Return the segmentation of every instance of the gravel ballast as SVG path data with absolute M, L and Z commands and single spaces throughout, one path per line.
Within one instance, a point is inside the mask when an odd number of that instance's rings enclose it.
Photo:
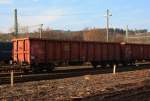
M 89 75 L 82 76 L 62 79 L 52 80 L 47 80 L 30 82 L 14 84 L 16 85 L 14 87 L 10 87 L 10 85 L 0 85 L 0 101 L 3 100 L 10 100 L 15 99 L 12 101 L 16 101 L 16 99 L 19 101 L 66 101 L 75 100 L 80 101 L 78 100 L 85 101 L 108 101 L 112 100 L 113 101 L 117 101 L 121 99 L 124 101 L 150 101 L 148 100 L 143 99 L 143 100 L 139 99 L 135 100 L 128 99 L 124 99 L 123 100 L 124 96 L 131 96 L 130 98 L 134 99 L 138 98 L 135 96 L 145 96 L 147 97 L 143 97 L 148 99 L 150 92 L 150 71 L 149 69 L 145 69 L 143 70 L 139 70 L 135 71 L 125 72 L 115 74 L 115 75 L 111 73 L 107 74 Z

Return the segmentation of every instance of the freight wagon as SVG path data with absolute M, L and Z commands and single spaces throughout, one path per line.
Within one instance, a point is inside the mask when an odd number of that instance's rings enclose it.
M 127 44 L 123 43 L 122 46 L 122 53 L 121 53 L 123 60 L 124 58 L 124 62 L 127 66 L 128 63 L 133 64 L 135 64 L 136 61 L 143 61 L 144 60 L 149 61 L 150 59 L 150 45 L 148 44 L 137 44 L 125 43 Z
M 12 60 L 12 43 L 10 42 L 0 42 L 0 63 L 3 64 L 9 64 L 9 61 Z
M 39 71 L 43 69 L 51 70 L 54 68 L 55 64 L 64 63 L 62 62 L 69 63 L 73 63 L 90 62 L 95 67 L 100 64 L 102 65 L 111 64 L 117 64 L 123 61 L 120 55 L 121 49 L 120 43 L 110 43 L 94 42 L 74 41 L 53 40 L 40 39 L 34 38 L 21 38 L 19 39 L 14 39 L 13 42 L 13 60 L 18 64 L 26 65 L 30 65 L 33 71 Z
M 21 38 L 17 39 L 13 39 L 13 61 L 18 64 L 21 65 L 28 65 L 32 71 L 37 72 L 42 70 L 45 69 L 49 71 L 53 69 L 56 65 L 57 64 L 62 63 L 66 63 L 70 64 L 75 63 L 79 63 L 90 62 L 95 68 L 99 65 L 100 65 L 104 66 L 108 64 L 110 65 L 117 64 L 121 64 L 126 65 L 130 63 L 131 64 L 135 63 L 135 61 L 140 60 L 149 60 L 150 58 L 150 45 L 138 44 L 114 43 L 98 42 L 78 41 L 72 41 L 56 40 L 52 40 L 33 38 Z

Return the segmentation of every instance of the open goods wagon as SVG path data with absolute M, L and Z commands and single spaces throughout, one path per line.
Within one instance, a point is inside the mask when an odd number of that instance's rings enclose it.
M 8 64 L 11 59 L 12 61 L 12 43 L 10 42 L 0 42 L 0 63 L 3 64 Z
M 26 65 L 30 65 L 31 69 L 35 70 L 33 71 L 38 71 L 44 69 L 50 70 L 54 68 L 55 64 L 64 63 L 73 63 L 90 62 L 95 67 L 98 65 L 115 64 L 113 63 L 117 64 L 121 62 L 123 62 L 123 58 L 121 56 L 122 47 L 121 47 L 120 43 L 110 43 L 94 42 L 74 41 L 53 40 L 40 39 L 34 38 L 33 38 L 21 38 L 17 39 L 14 39 L 13 42 L 13 59 L 17 64 Z
M 127 44 L 123 43 L 122 46 L 122 53 L 121 53 L 124 63 L 126 64 L 130 63 L 131 64 L 135 64 L 136 61 L 141 61 L 145 60 L 149 61 L 150 59 L 150 45 L 148 44 L 140 44 L 126 43 Z

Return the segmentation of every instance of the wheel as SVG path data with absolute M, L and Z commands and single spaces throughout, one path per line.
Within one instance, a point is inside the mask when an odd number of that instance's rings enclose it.
M 102 63 L 101 66 L 102 68 L 106 68 L 107 65 L 104 63 Z
M 96 69 L 98 65 L 96 62 L 91 62 L 91 63 L 94 69 L 95 68 Z
M 53 64 L 49 64 L 47 67 L 47 71 L 50 72 L 54 70 L 55 69 L 55 65 Z
M 32 65 L 31 68 L 32 72 L 35 73 L 40 73 L 41 71 L 39 67 L 40 66 L 34 65 Z

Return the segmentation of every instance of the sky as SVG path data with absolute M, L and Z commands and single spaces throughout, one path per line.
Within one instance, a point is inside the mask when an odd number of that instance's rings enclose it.
M 149 3 L 150 5 L 150 0 L 0 0 L 0 32 L 9 32 L 11 27 L 13 27 L 14 23 L 14 9 L 17 8 L 18 12 L 18 22 L 20 26 L 28 26 L 28 28 L 33 29 L 38 29 L 39 25 L 41 24 L 45 25 L 42 27 L 46 28 L 48 27 L 51 29 L 72 30 L 82 30 L 86 28 L 105 28 L 106 24 L 106 10 L 109 9 L 112 15 L 110 18 L 110 27 L 115 28 L 121 28 L 125 29 L 127 25 L 128 25 L 130 29 L 146 29 L 150 30 L 150 14 L 149 12 L 150 8 Z

